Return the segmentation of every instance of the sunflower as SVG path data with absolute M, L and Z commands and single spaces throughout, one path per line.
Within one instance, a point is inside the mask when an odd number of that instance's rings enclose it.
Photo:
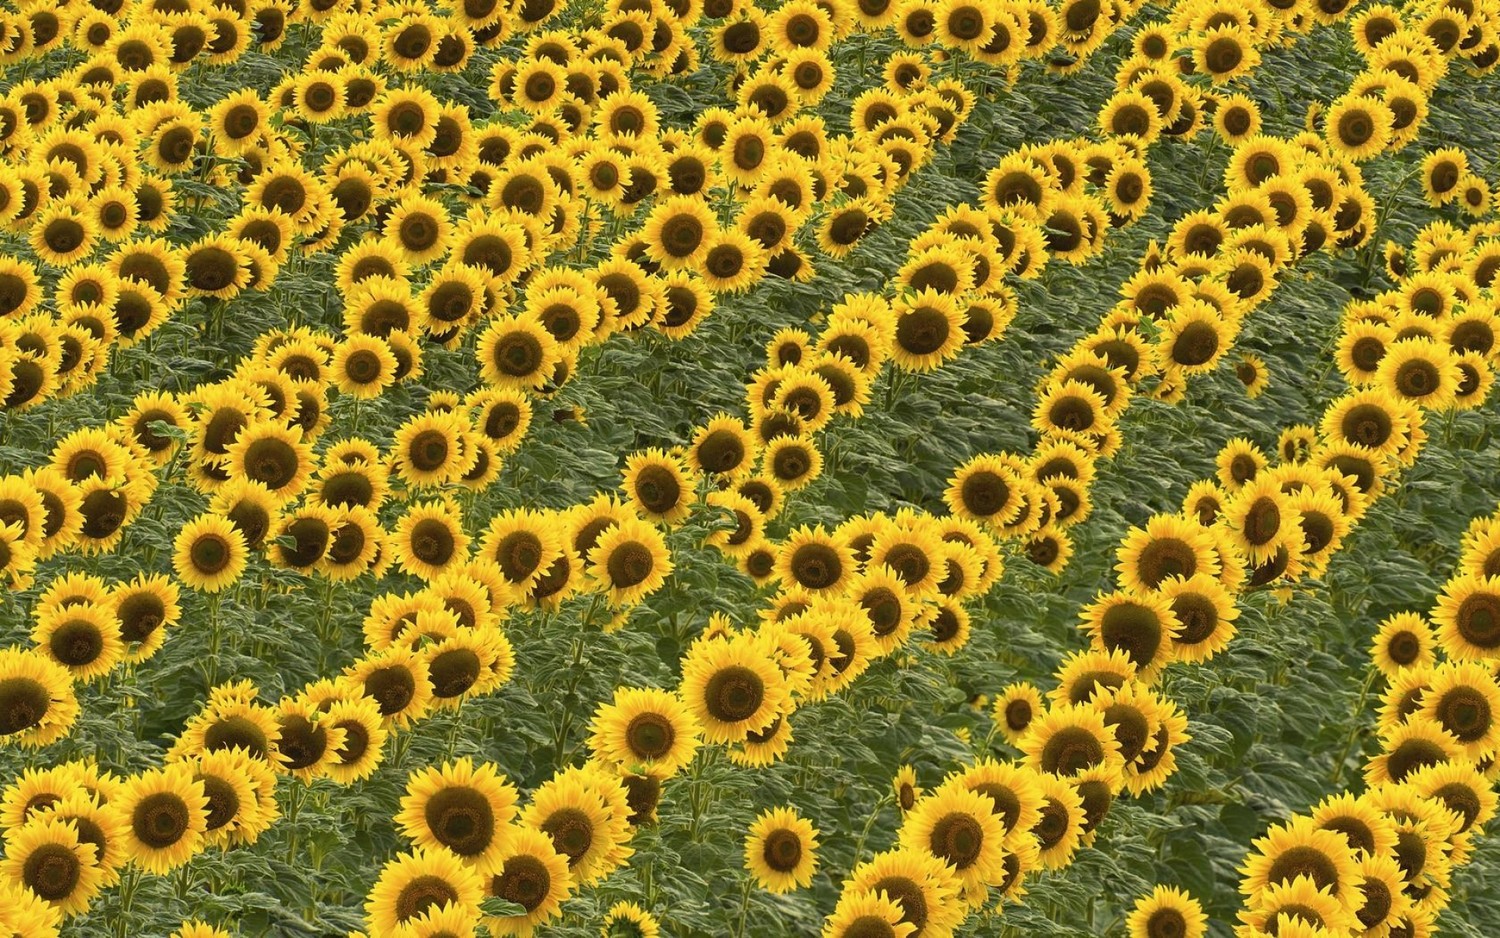
M 882 938 L 908 938 L 916 932 L 916 926 L 903 919 L 904 911 L 901 903 L 884 892 L 862 892 L 844 891 L 834 911 L 825 922 L 822 938 L 859 938 L 863 936 L 878 936 Z
M 1424 191 L 1429 202 L 1436 206 L 1445 204 L 1459 197 L 1461 183 L 1469 174 L 1467 155 L 1457 148 L 1443 148 L 1431 152 L 1423 159 L 1422 168 Z
M 1044 715 L 1036 719 L 1018 745 L 1026 755 L 1026 764 L 1038 771 L 1055 774 L 1061 777 L 1075 776 L 1097 767 L 1117 775 L 1123 764 L 1119 742 L 1106 724 L 1102 713 L 1088 705 L 1056 705 Z
M 465 863 L 481 869 L 500 859 L 505 847 L 505 831 L 516 816 L 517 792 L 489 762 L 476 764 L 466 757 L 443 764 L 441 768 L 430 767 L 410 775 L 396 822 L 403 834 L 419 848 L 430 850 L 448 849 Z
M 105 675 L 121 660 L 124 651 L 119 622 L 110 609 L 103 604 L 79 603 L 48 610 L 38 616 L 30 637 L 46 657 L 67 669 L 75 681 L 87 683 Z
M 841 592 L 855 573 L 855 563 L 849 547 L 837 536 L 819 526 L 811 529 L 804 527 L 791 533 L 778 552 L 776 568 L 782 581 L 818 594 Z
M 563 549 L 563 532 L 556 519 L 547 514 L 523 509 L 504 511 L 494 517 L 481 543 L 480 556 L 493 560 L 507 585 L 521 591 L 529 590 L 559 557 Z
M 696 430 L 687 455 L 691 467 L 699 473 L 723 476 L 732 476 L 752 463 L 754 454 L 754 441 L 743 422 L 726 414 L 720 413 Z
M 120 880 L 119 870 L 126 861 L 124 849 L 125 826 L 118 816 L 107 809 L 108 793 L 113 793 L 119 782 L 111 777 L 90 777 L 89 768 L 83 768 L 78 774 L 74 789 L 60 796 L 50 795 L 27 810 L 28 822 L 58 821 L 76 828 L 79 843 L 93 846 L 94 860 L 100 874 L 100 886 L 108 888 Z M 31 825 L 9 825 L 11 840 Z M 97 795 L 89 789 L 90 784 L 99 790 Z M 72 768 L 75 764 L 65 764 L 64 768 Z
M 343 680 L 351 692 L 374 700 L 387 727 L 404 727 L 426 715 L 431 705 L 432 689 L 429 671 L 424 658 L 406 647 L 396 646 L 362 658 L 344 671 Z
M 1457 834 L 1462 835 L 1480 828 L 1494 818 L 1500 800 L 1493 790 L 1493 785 L 1476 765 L 1459 761 L 1419 769 L 1409 777 L 1408 784 L 1430 802 L 1435 800 L 1443 804 L 1458 820 Z
M 394 383 L 397 361 L 388 341 L 378 336 L 353 334 L 340 343 L 332 361 L 332 366 L 338 390 L 359 399 L 374 399 Z
M 1360 880 L 1356 859 L 1347 840 L 1342 834 L 1318 828 L 1309 817 L 1297 817 L 1287 824 L 1273 826 L 1265 836 L 1255 840 L 1251 853 L 1242 868 L 1241 891 L 1248 897 L 1258 895 L 1267 888 L 1307 880 L 1315 889 L 1327 892 L 1347 909 L 1356 909 L 1361 897 L 1358 887 Z
M 684 660 L 681 693 L 684 702 L 700 724 L 705 743 L 736 742 L 747 733 L 764 730 L 784 709 L 787 692 L 786 679 L 775 663 L 769 639 L 743 633 L 726 641 L 693 644 Z
M 204 514 L 183 527 L 174 540 L 174 568 L 178 578 L 191 588 L 212 593 L 221 591 L 238 580 L 246 570 L 248 550 L 244 536 L 227 518 L 212 514 Z
M 1384 101 L 1368 96 L 1345 95 L 1332 103 L 1323 118 L 1325 140 L 1331 152 L 1337 156 L 1357 162 L 1365 161 L 1381 153 L 1390 142 L 1394 116 L 1391 109 Z
M 1409 775 L 1424 767 L 1456 761 L 1464 756 L 1465 744 L 1429 713 L 1429 708 L 1419 708 L 1402 723 L 1383 733 L 1381 754 L 1369 760 L 1364 768 L 1368 784 L 1374 785 L 1386 782 L 1404 782 Z M 1461 690 L 1449 701 L 1462 712 L 1446 715 L 1447 719 L 1471 721 L 1473 732 L 1488 733 L 1489 717 L 1483 710 L 1485 704 L 1482 695 L 1471 696 Z M 1426 704 L 1431 688 L 1430 681 L 1421 701 Z M 1463 726 L 1471 728 L 1466 721 Z
M 481 376 L 493 388 L 539 389 L 546 384 L 562 354 L 556 340 L 539 319 L 527 315 L 494 317 L 481 337 L 477 351 L 481 364 Z
M 557 849 L 548 833 L 521 825 L 512 825 L 497 839 L 503 846 L 500 854 L 481 871 L 485 895 L 519 905 L 525 912 L 511 916 L 486 916 L 483 923 L 494 935 L 523 935 L 560 914 L 562 901 L 570 894 L 573 884 L 568 857 Z
M 618 777 L 596 766 L 563 770 L 538 788 L 522 816 L 521 823 L 549 836 L 555 848 L 567 858 L 570 873 L 577 882 L 584 884 L 596 882 L 630 856 L 631 850 L 626 844 L 630 833 L 628 818 L 630 810 L 626 800 L 626 791 Z
M 1032 425 L 1043 434 L 1055 434 L 1062 430 L 1074 434 L 1095 434 L 1107 431 L 1111 424 L 1106 402 L 1094 387 L 1081 381 L 1069 380 L 1048 383 L 1033 413 Z
M 598 756 L 623 766 L 646 765 L 654 772 L 670 777 L 690 762 L 697 751 L 699 731 L 695 719 L 676 694 L 668 691 L 622 687 L 616 690 L 612 703 L 601 705 L 593 717 L 591 745 Z
M 1217 577 L 1201 573 L 1188 578 L 1171 578 L 1160 584 L 1159 593 L 1166 600 L 1181 626 L 1180 630 L 1173 638 L 1173 659 L 1188 662 L 1207 660 L 1225 647 L 1235 634 L 1234 620 L 1240 615 L 1234 596 Z
M 226 452 L 227 467 L 233 476 L 260 483 L 282 502 L 291 501 L 305 488 L 311 475 L 314 459 L 311 445 L 305 441 L 302 429 L 295 425 L 289 427 L 272 420 L 254 420 L 240 430 Z
M 781 894 L 810 885 L 815 870 L 818 832 L 809 821 L 801 817 L 791 807 L 775 807 L 762 812 L 749 827 L 745 843 L 745 865 L 761 888 L 773 894 Z
M 1408 338 L 1390 343 L 1376 370 L 1375 379 L 1383 389 L 1398 399 L 1429 409 L 1442 410 L 1453 403 L 1461 377 L 1452 351 L 1431 338 Z
M 1298 521 L 1299 517 L 1288 496 L 1273 478 L 1257 474 L 1246 482 L 1223 506 L 1223 520 L 1232 534 L 1235 544 L 1252 564 L 1261 564 L 1272 558 L 1279 549 L 1286 548 L 1300 553 L 1305 547 Z
M 184 763 L 146 772 L 127 781 L 118 796 L 110 801 L 108 808 L 127 824 L 126 849 L 133 862 L 156 874 L 163 874 L 186 863 L 201 849 L 207 825 L 209 802 L 203 783 L 196 780 L 192 769 Z
M 1201 572 L 1216 575 L 1219 569 L 1211 537 L 1197 521 L 1180 515 L 1154 515 L 1143 528 L 1132 528 L 1121 545 L 1116 569 L 1120 574 L 1120 582 L 1123 588 L 1140 591 L 1150 591 L 1161 587 L 1164 581 L 1175 577 L 1190 578 Z
M 472 915 L 477 913 L 485 891 L 481 875 L 449 851 L 418 848 L 386 862 L 364 906 L 373 931 L 379 934 L 394 934 L 399 927 L 447 908 L 456 907 Z
M 952 512 L 960 517 L 1003 524 L 1013 521 L 1020 508 L 1020 475 L 1006 460 L 994 456 L 981 455 L 967 461 L 955 471 L 944 494 L 944 500 Z
M 6 839 L 6 858 L 0 867 L 9 882 L 22 886 L 67 916 L 83 913 L 102 885 L 103 872 L 97 862 L 95 845 L 81 839 L 76 822 L 66 821 L 50 812 L 11 832 Z
M 613 938 L 620 935 L 632 936 L 632 938 L 660 938 L 660 924 L 654 916 L 636 903 L 628 901 L 620 901 L 613 904 L 605 914 L 601 928 L 601 938 Z
M 405 571 L 429 581 L 467 562 L 469 554 L 469 537 L 465 532 L 458 506 L 447 499 L 417 503 L 402 515 L 392 532 L 394 557 Z
M 461 442 L 462 436 L 470 430 L 467 420 L 455 413 L 428 412 L 414 416 L 403 423 L 394 435 L 394 467 L 397 475 L 409 484 L 418 487 L 442 484 L 470 469 L 472 451 L 466 454 Z
M 204 837 L 207 843 L 224 846 L 253 843 L 275 820 L 275 814 L 268 815 L 261 810 L 256 791 L 258 783 L 264 782 L 273 791 L 275 784 L 273 770 L 263 761 L 248 754 L 242 749 L 231 748 L 201 753 L 179 763 L 192 769 L 195 781 L 202 785 L 207 801 Z
M 366 778 L 377 769 L 383 757 L 383 745 L 388 733 L 384 727 L 380 703 L 368 696 L 340 696 L 330 702 L 320 718 L 320 722 L 342 733 L 343 741 L 332 750 L 331 758 L 324 768 L 325 773 L 338 784 L 346 785 Z
M 909 934 L 913 937 L 949 934 L 964 916 L 964 905 L 961 899 L 962 883 L 952 870 L 941 860 L 927 853 L 898 847 L 880 854 L 856 867 L 844 887 L 844 896 L 883 897 L 900 909 L 901 917 L 897 926 L 906 925 L 916 929 Z M 846 923 L 843 933 L 847 934 L 853 923 Z M 889 925 L 882 917 L 879 922 Z
M 1181 626 L 1169 602 L 1159 594 L 1124 590 L 1101 596 L 1082 611 L 1083 628 L 1091 634 L 1094 649 L 1109 652 L 1124 650 L 1136 666 L 1140 680 L 1150 681 L 1172 660 L 1175 652 L 1174 640 L 1181 633 Z
M 1434 671 L 1429 685 L 1423 696 L 1421 712 L 1461 744 L 1465 757 L 1477 761 L 1489 758 L 1500 744 L 1500 690 L 1490 668 L 1478 662 L 1458 662 L 1440 666 Z
M 181 612 L 178 587 L 167 577 L 161 575 L 149 576 L 138 574 L 133 580 L 116 584 L 111 590 L 109 604 L 119 622 L 121 637 L 126 644 L 126 660 L 137 662 L 151 657 L 164 641 L 166 629 L 177 624 Z
M 587 552 L 588 573 L 607 593 L 610 604 L 617 607 L 631 605 L 660 588 L 673 570 L 673 563 L 663 535 L 653 524 L 627 517 L 599 534 L 595 543 Z
M 1204 938 L 1208 920 L 1197 900 L 1177 887 L 1158 885 L 1148 894 L 1138 899 L 1126 921 L 1129 938 Z

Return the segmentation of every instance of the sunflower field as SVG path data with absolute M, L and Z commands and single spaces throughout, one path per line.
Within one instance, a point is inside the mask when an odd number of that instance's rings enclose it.
M 468 938 L 472 936 L 1363 938 L 1500 935 L 1500 637 L 1500 211 L 1500 0 L 0 0 L 0 938 Z

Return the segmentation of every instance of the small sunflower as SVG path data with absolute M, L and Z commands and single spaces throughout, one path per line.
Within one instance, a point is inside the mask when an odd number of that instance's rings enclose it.
M 762 812 L 748 829 L 745 845 L 745 865 L 762 888 L 774 894 L 784 893 L 809 885 L 816 867 L 817 831 L 810 822 L 788 807 L 775 807 Z

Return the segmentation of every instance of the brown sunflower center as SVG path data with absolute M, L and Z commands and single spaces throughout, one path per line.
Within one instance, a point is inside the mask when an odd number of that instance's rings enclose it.
M 414 878 L 401 889 L 395 901 L 395 914 L 398 922 L 404 922 L 422 915 L 435 908 L 459 901 L 459 895 L 453 885 L 440 877 L 432 875 L 425 875 Z
M 628 746 L 638 758 L 650 760 L 662 758 L 672 751 L 676 735 L 674 726 L 671 720 L 663 714 L 652 712 L 647 712 L 636 715 L 627 726 L 624 735 Z
M 1403 397 L 1418 399 L 1425 397 L 1435 392 L 1441 384 L 1441 376 L 1438 368 L 1433 362 L 1422 359 L 1413 359 L 1402 363 L 1396 370 L 1394 381 L 1397 390 Z
M 474 857 L 489 847 L 493 839 L 495 824 L 491 803 L 481 792 L 466 786 L 449 786 L 434 794 L 424 806 L 424 820 L 436 839 L 462 857 Z
M 1045 742 L 1041 755 L 1041 765 L 1045 771 L 1064 776 L 1072 775 L 1103 762 L 1106 755 L 1103 744 L 1091 731 L 1083 727 L 1065 727 L 1055 733 Z
M 1462 602 L 1455 617 L 1458 630 L 1463 639 L 1471 644 L 1487 650 L 1500 647 L 1500 596 L 1491 593 L 1479 592 L 1466 597 Z
M 60 843 L 44 843 L 32 852 L 23 863 L 21 881 L 42 899 L 55 902 L 66 898 L 71 895 L 78 884 L 84 868 L 74 851 Z
M 978 861 L 984 847 L 984 833 L 981 824 L 973 817 L 965 813 L 956 811 L 943 816 L 934 824 L 929 840 L 931 852 L 959 870 L 965 870 Z
M 827 544 L 812 543 L 802 545 L 793 552 L 790 565 L 794 579 L 808 589 L 819 590 L 826 589 L 839 582 L 843 574 L 843 560 L 837 550 Z
M 913 355 L 928 355 L 940 351 L 950 338 L 951 324 L 942 310 L 929 306 L 917 306 L 903 314 L 897 324 L 896 334 L 897 342 L 902 349 Z
M 618 589 L 630 588 L 646 581 L 655 569 L 655 556 L 647 545 L 634 541 L 627 541 L 616 546 L 610 553 L 605 564 L 612 586 Z
M 551 876 L 546 866 L 539 858 L 524 854 L 508 858 L 499 874 L 492 877 L 490 890 L 495 896 L 521 905 L 529 914 L 543 903 L 551 891 Z
M 1172 608 L 1182 628 L 1174 640 L 1180 644 L 1192 646 L 1203 642 L 1213 634 L 1218 624 L 1219 616 L 1217 607 L 1208 597 L 1198 594 L 1184 593 L 1173 598 Z
M 705 707 L 712 718 L 724 723 L 737 723 L 751 718 L 759 712 L 765 700 L 766 685 L 756 672 L 745 666 L 732 665 L 721 669 L 711 676 L 704 689 Z
M 896 902 L 902 909 L 901 922 L 913 925 L 919 935 L 927 924 L 929 913 L 926 894 L 921 885 L 909 877 L 897 875 L 890 875 L 882 878 L 870 885 L 870 893 L 885 892 L 889 898 Z
M 159 792 L 147 796 L 139 801 L 132 811 L 131 820 L 132 829 L 136 838 L 151 849 L 162 850 L 177 844 L 189 831 L 191 822 L 189 806 L 176 794 L 169 792 Z
M 1462 742 L 1471 743 L 1484 738 L 1493 728 L 1493 714 L 1488 699 L 1475 688 L 1460 686 L 1447 691 L 1437 702 L 1434 708 L 1437 719 L 1442 726 Z
M 595 834 L 593 822 L 583 811 L 576 808 L 564 808 L 552 813 L 541 825 L 541 830 L 552 838 L 555 848 L 569 859 L 570 866 L 576 865 L 589 851 L 593 843 Z
M 796 869 L 802 858 L 803 850 L 801 839 L 793 830 L 779 829 L 771 832 L 764 838 L 763 857 L 767 866 L 779 873 L 790 873 Z
M 375 670 L 365 678 L 364 687 L 365 694 L 376 701 L 382 716 L 389 717 L 401 712 L 409 705 L 415 694 L 416 688 L 415 678 L 410 670 L 404 667 L 394 666 Z
M 68 621 L 58 627 L 49 638 L 49 649 L 56 660 L 68 667 L 83 667 L 97 660 L 104 648 L 104 636 L 95 624 L 85 619 Z

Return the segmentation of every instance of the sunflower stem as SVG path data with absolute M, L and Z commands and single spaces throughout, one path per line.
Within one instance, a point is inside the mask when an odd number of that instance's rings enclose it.
M 126 938 L 131 932 L 129 924 L 129 916 L 140 879 L 140 869 L 133 865 L 129 865 L 122 875 L 120 891 L 120 917 L 116 923 L 115 934 L 120 938 Z
M 736 937 L 740 938 L 744 935 L 748 917 L 748 908 L 751 889 L 751 880 L 746 876 L 741 892 L 741 898 L 738 915 L 738 924 L 736 930 Z
M 218 671 L 218 658 L 220 651 L 222 639 L 222 626 L 220 613 L 221 597 L 218 593 L 208 595 L 209 641 L 209 653 L 205 661 L 205 675 L 210 689 L 217 683 Z
M 1374 685 L 1378 671 L 1372 667 L 1368 671 L 1366 678 L 1362 687 L 1360 697 L 1355 709 L 1355 719 L 1352 723 L 1338 758 L 1334 763 L 1331 781 L 1334 786 L 1339 785 L 1347 758 L 1356 738 L 1360 731 L 1362 723 L 1361 717 L 1370 693 Z
M 854 854 L 854 863 L 858 863 L 863 854 L 864 846 L 876 820 L 880 815 L 887 799 L 883 795 L 872 808 L 860 833 L 856 843 Z

